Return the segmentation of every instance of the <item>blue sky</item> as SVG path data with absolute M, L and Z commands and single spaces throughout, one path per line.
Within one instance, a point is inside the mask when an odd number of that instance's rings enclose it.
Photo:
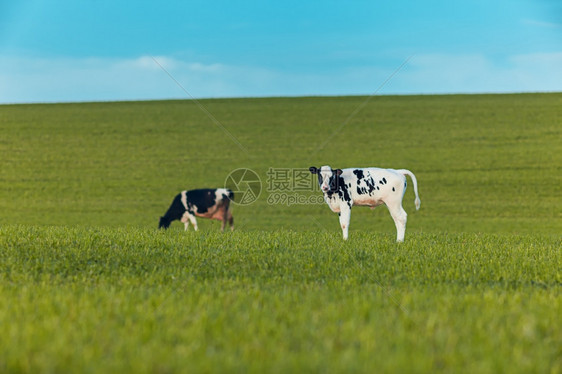
M 86 0 L 80 1 L 0 0 L 0 103 L 155 99 L 180 98 L 282 96 L 327 95 L 410 94 L 562 91 L 562 2 L 557 0 L 452 0 L 406 1 L 243 1 L 152 1 Z M 162 68 L 185 88 L 186 92 Z

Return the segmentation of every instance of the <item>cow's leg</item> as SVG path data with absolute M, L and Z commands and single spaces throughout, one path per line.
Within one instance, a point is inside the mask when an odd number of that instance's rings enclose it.
M 196 219 L 195 215 L 191 214 L 188 215 L 189 220 L 194 227 L 194 230 L 197 231 L 198 231 L 198 228 Z
M 403 242 L 404 240 L 406 226 L 407 220 L 407 214 L 403 208 L 401 202 L 397 202 L 387 206 L 390 213 L 395 223 L 396 228 L 397 232 L 397 242 Z
M 191 215 L 193 216 L 190 216 L 190 220 L 193 226 L 194 226 L 194 230 L 197 231 L 198 231 L 197 221 L 196 220 L 195 216 Z
M 228 213 L 228 220 L 230 227 L 231 231 L 234 231 L 234 221 L 233 216 L 230 210 L 226 213 Z
M 228 217 L 228 214 L 229 210 L 227 205 L 223 213 L 221 224 L 221 232 L 224 232 L 224 229 L 226 225 Z
M 349 229 L 350 219 L 351 208 L 347 205 L 343 205 L 340 209 L 339 218 L 340 225 L 342 229 L 343 237 L 344 241 L 348 239 L 348 233 Z
M 182 217 L 180 221 L 184 223 L 184 230 L 187 231 L 189 226 L 189 213 L 186 211 Z

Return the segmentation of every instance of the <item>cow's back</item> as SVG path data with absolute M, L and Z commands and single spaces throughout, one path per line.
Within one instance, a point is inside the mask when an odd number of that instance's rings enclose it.
M 196 189 L 192 190 L 185 191 L 185 193 L 187 202 L 197 206 L 199 208 L 209 207 L 215 204 L 215 193 L 216 189 Z
M 232 191 L 222 188 L 217 189 L 198 189 L 186 191 L 185 192 L 186 203 L 196 216 L 207 218 L 222 220 L 226 213 L 230 202 L 231 196 L 233 197 Z
M 383 204 L 386 197 L 393 193 L 403 191 L 403 185 L 405 182 L 405 177 L 393 169 L 387 169 L 370 167 L 368 168 L 351 168 L 343 169 L 341 177 L 343 178 L 344 187 L 350 195 L 354 205 L 360 205 L 373 207 Z

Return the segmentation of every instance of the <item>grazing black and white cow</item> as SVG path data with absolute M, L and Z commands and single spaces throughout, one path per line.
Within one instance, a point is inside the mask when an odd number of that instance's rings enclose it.
M 324 199 L 332 211 L 338 213 L 344 240 L 348 239 L 348 233 L 350 221 L 351 206 L 368 206 L 373 208 L 384 203 L 387 207 L 395 223 L 397 231 L 397 241 L 401 243 L 404 239 L 407 218 L 407 214 L 402 207 L 402 200 L 407 186 L 406 175 L 410 176 L 413 182 L 415 197 L 415 204 L 417 211 L 420 207 L 421 202 L 418 195 L 417 181 L 415 175 L 408 170 L 402 169 L 398 170 L 375 168 L 353 168 L 333 170 L 330 166 L 322 166 L 320 169 L 313 167 L 308 168 L 312 174 L 317 174 L 320 187 L 324 195 Z
M 230 202 L 234 197 L 234 193 L 229 189 L 219 188 L 217 189 L 199 189 L 183 191 L 176 196 L 168 210 L 160 219 L 159 228 L 167 229 L 173 220 L 179 220 L 185 224 L 185 231 L 189 226 L 190 221 L 196 232 L 198 229 L 196 217 L 208 218 L 222 221 L 221 231 L 224 231 L 227 220 L 232 231 L 234 229 L 233 222 L 233 217 L 229 208 Z

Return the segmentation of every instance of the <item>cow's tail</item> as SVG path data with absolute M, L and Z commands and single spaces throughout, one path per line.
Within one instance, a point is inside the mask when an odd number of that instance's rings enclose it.
M 414 191 L 415 193 L 415 204 L 416 210 L 420 210 L 421 201 L 419 197 L 418 191 L 417 180 L 414 174 L 410 171 L 405 169 L 401 169 L 396 171 L 406 176 L 407 174 L 412 179 Z

